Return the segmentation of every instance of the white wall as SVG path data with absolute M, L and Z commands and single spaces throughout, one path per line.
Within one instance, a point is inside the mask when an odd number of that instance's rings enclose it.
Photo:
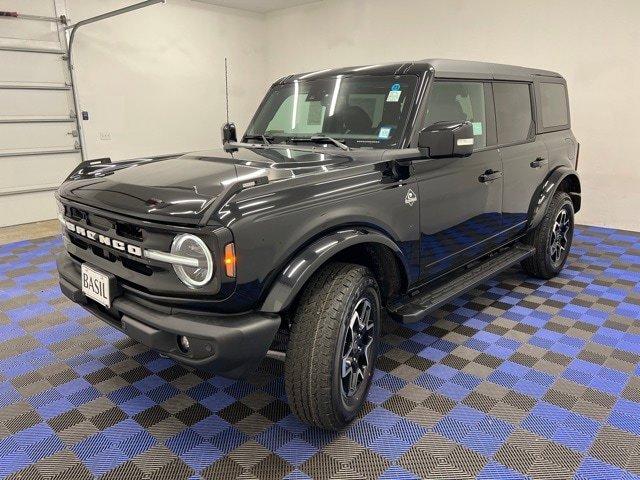
M 636 84 L 640 76 L 640 0 L 536 0 L 486 0 L 481 2 L 465 0 L 326 0 L 319 3 L 272 12 L 267 17 L 268 72 L 271 80 L 286 74 L 329 67 L 426 58 L 452 58 L 509 63 L 558 71 L 567 78 L 571 102 L 573 131 L 581 143 L 579 170 L 583 181 L 583 209 L 577 218 L 580 223 L 640 230 L 640 160 L 637 155 L 640 100 Z
M 265 19 L 261 14 L 214 6 L 188 0 L 170 0 L 164 5 L 156 5 L 81 28 L 76 36 L 74 52 L 81 109 L 89 111 L 89 120 L 84 122 L 88 158 L 110 157 L 116 160 L 156 154 L 164 154 L 216 147 L 220 145 L 220 127 L 225 120 L 224 57 L 228 56 L 230 69 L 230 102 L 231 116 L 243 131 L 265 90 Z M 128 0 L 65 0 L 72 23 L 111 10 L 135 3 Z
M 469 0 L 332 0 L 261 14 L 214 6 L 188 0 L 168 0 L 168 4 L 155 6 L 83 28 L 77 36 L 76 64 L 82 108 L 90 112 L 90 121 L 84 121 L 89 158 L 108 156 L 119 159 L 216 147 L 220 144 L 219 128 L 225 118 L 223 60 L 228 55 L 231 69 L 231 117 L 243 131 L 270 82 L 285 74 L 337 66 L 437 57 L 512 63 L 560 71 L 568 79 L 574 131 L 581 143 L 580 170 L 583 181 L 583 207 L 578 222 L 640 231 L 640 167 L 635 155 L 638 136 L 636 124 L 640 101 L 635 84 L 640 75 L 640 0 L 536 0 L 487 0 L 475 3 Z M 72 22 L 133 3 L 129 0 L 65 0 Z M 103 133 L 112 139 L 100 140 Z

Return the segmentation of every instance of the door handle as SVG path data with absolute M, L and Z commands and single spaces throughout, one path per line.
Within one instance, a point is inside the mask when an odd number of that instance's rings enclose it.
M 478 181 L 482 183 L 488 183 L 494 181 L 503 176 L 503 174 L 501 171 L 497 171 L 490 169 L 483 174 L 478 177 Z
M 538 157 L 538 158 L 530 163 L 531 168 L 540 168 L 546 165 L 547 165 L 548 161 L 544 158 L 542 157 Z

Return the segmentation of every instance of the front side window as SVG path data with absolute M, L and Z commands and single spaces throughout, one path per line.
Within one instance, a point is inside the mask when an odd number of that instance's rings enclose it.
M 287 142 L 294 138 L 306 138 L 319 135 L 332 137 L 354 147 L 388 148 L 397 145 L 404 130 L 415 91 L 417 80 L 416 76 L 362 76 L 304 79 L 272 87 L 248 129 L 247 136 L 263 135 L 277 142 Z
M 558 83 L 548 83 L 544 82 L 540 84 L 541 98 L 541 102 L 542 124 L 543 128 L 550 128 L 568 125 L 569 121 L 566 89 L 565 85 Z
M 477 149 L 486 147 L 486 116 L 484 90 L 484 84 L 480 82 L 446 81 L 436 81 L 432 87 L 427 103 L 427 108 L 423 126 L 426 127 L 440 121 L 461 122 L 468 121 L 472 123 L 474 135 L 474 148 Z
M 529 84 L 525 83 L 497 82 L 493 85 L 496 114 L 497 136 L 499 144 L 506 144 L 522 142 L 528 139 L 531 135 L 533 131 L 533 123 L 530 88 Z

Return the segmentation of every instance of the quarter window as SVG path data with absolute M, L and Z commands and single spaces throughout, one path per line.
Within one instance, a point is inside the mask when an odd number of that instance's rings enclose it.
M 541 93 L 542 124 L 543 128 L 550 128 L 568 125 L 569 121 L 568 116 L 568 110 L 566 88 L 562 83 L 541 83 L 540 87 Z
M 527 140 L 533 132 L 533 121 L 531 103 L 530 85 L 525 83 L 495 82 L 494 85 L 494 97 L 496 112 L 497 133 L 498 143 L 503 144 L 507 144 L 521 142 Z
M 484 86 L 483 82 L 437 81 L 433 86 L 429 96 L 424 124 L 425 127 L 441 121 L 461 122 L 468 121 L 472 123 L 474 135 L 474 149 L 484 148 L 486 144 L 486 116 L 484 92 Z

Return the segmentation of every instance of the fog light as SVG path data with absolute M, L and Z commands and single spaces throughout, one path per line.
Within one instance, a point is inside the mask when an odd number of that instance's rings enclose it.
M 187 353 L 189 351 L 190 347 L 189 341 L 187 337 L 185 336 L 179 336 L 178 339 L 178 344 L 180 349 L 183 353 Z

